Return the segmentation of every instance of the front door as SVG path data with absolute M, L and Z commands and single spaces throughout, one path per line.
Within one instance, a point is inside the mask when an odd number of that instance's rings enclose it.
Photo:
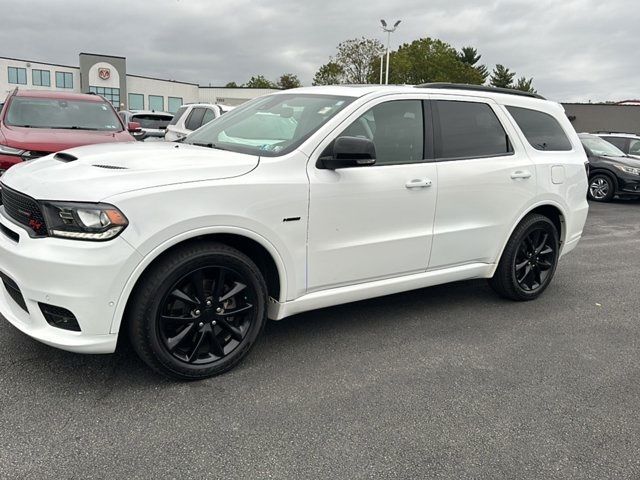
M 402 99 L 394 95 L 394 100 L 376 100 L 362 107 L 346 120 L 339 134 L 327 139 L 319 146 L 321 151 L 339 136 L 358 136 L 372 139 L 376 149 L 376 165 L 332 170 L 320 169 L 315 165 L 320 152 L 316 151 L 309 162 L 310 196 L 308 246 L 308 290 L 313 291 L 425 271 L 430 251 L 437 190 L 436 165 L 428 157 L 432 156 L 431 140 L 427 140 L 425 149 L 425 131 L 431 139 L 430 115 L 424 116 L 423 107 L 429 105 L 418 98 Z

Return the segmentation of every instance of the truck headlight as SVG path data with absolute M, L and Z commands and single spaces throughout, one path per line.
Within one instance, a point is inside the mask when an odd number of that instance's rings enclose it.
M 100 241 L 112 239 L 122 232 L 128 224 L 128 220 L 120 210 L 109 204 L 99 204 L 64 202 L 43 202 L 42 204 L 48 229 L 50 236 L 70 239 Z

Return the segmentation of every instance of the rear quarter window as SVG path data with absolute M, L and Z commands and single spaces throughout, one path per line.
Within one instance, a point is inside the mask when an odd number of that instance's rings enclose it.
M 520 107 L 506 106 L 508 111 L 516 122 L 530 145 L 537 150 L 544 151 L 568 151 L 572 150 L 572 145 L 563 129 L 555 118 L 549 114 L 535 110 Z

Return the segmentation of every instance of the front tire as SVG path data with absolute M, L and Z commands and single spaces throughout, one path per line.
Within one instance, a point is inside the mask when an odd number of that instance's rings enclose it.
M 263 277 L 256 264 L 240 251 L 219 243 L 209 242 L 198 242 L 178 248 L 156 263 L 144 274 L 132 297 L 128 314 L 129 333 L 133 347 L 142 360 L 159 373 L 179 380 L 197 380 L 221 374 L 231 369 L 246 357 L 265 325 L 267 290 Z
M 609 175 L 603 174 L 596 174 L 589 179 L 588 198 L 594 201 L 603 202 L 608 202 L 612 200 L 615 193 L 615 185 L 613 180 Z
M 557 229 L 551 220 L 543 215 L 531 214 L 524 218 L 514 231 L 507 244 L 494 275 L 489 281 L 490 286 L 500 295 L 511 300 L 522 301 L 528 301 L 533 300 L 540 296 L 548 286 L 554 276 L 559 256 L 559 237 Z

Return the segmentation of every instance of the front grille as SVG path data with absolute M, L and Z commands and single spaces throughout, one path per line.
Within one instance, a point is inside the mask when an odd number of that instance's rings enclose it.
M 0 271 L 0 277 L 3 283 L 6 290 L 14 301 L 26 312 L 29 313 L 23 296 L 19 288 L 15 282 L 8 276 Z
M 52 152 L 39 151 L 35 151 L 31 150 L 33 151 L 27 151 L 25 152 L 21 155 L 22 159 L 26 161 L 31 160 L 37 159 L 50 154 Z
M 12 219 L 25 227 L 32 232 L 36 236 L 41 237 L 47 235 L 47 229 L 45 220 L 39 205 L 34 199 L 14 190 L 8 188 L 3 184 L 1 190 L 2 203 L 4 206 L 6 214 Z

